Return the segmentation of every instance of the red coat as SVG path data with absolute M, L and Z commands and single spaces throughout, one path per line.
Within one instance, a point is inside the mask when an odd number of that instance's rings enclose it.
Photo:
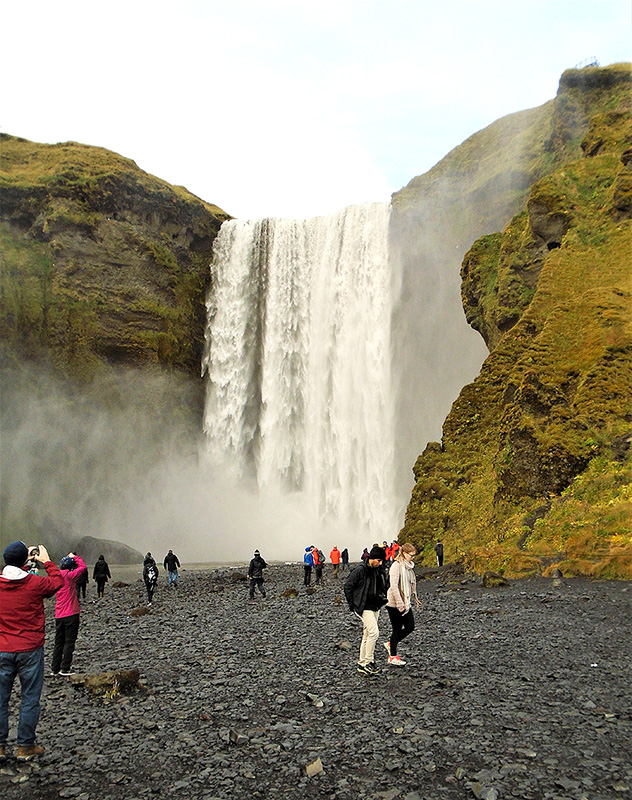
M 63 579 L 60 570 L 51 560 L 44 564 L 47 574 L 47 578 L 20 570 L 24 576 L 14 571 L 20 568 L 6 567 L 0 578 L 0 652 L 30 652 L 44 645 L 45 627 L 44 598 L 53 596 L 63 586 Z M 16 577 L 4 577 L 7 571 Z
M 334 547 L 330 553 L 330 559 L 333 565 L 334 564 L 339 564 L 341 559 L 341 555 L 339 550 L 338 549 Z

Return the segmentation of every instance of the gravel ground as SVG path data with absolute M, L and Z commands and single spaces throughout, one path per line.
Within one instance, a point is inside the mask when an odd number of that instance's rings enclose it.
M 18 765 L 11 755 L 0 767 L 1 798 L 117 800 L 162 796 L 200 800 L 262 798 L 302 798 L 437 800 L 443 798 L 605 800 L 632 798 L 632 690 L 631 583 L 570 579 L 559 582 L 541 578 L 512 582 L 508 587 L 486 590 L 474 576 L 451 577 L 449 571 L 417 583 L 421 601 L 415 633 L 398 648 L 407 665 L 403 668 L 388 667 L 382 642 L 389 636 L 387 613 L 381 615 L 382 636 L 375 652 L 383 673 L 370 679 L 354 669 L 362 630 L 342 599 L 342 583 L 326 572 L 325 582 L 310 596 L 302 585 L 302 566 L 274 565 L 267 570 L 267 597 L 249 602 L 245 583 L 231 580 L 234 570 L 181 573 L 178 588 L 168 588 L 162 576 L 150 614 L 132 615 L 145 601 L 142 581 L 116 588 L 108 584 L 105 599 L 94 603 L 94 583 L 84 608 L 73 668 L 82 673 L 139 668 L 143 688 L 129 694 L 93 695 L 75 678 L 46 677 L 38 734 L 47 751 L 38 763 Z M 14 750 L 18 692 L 14 690 L 9 746 Z M 47 669 L 53 641 L 52 606 L 48 604 Z M 289 586 L 298 589 L 298 597 L 280 596 Z

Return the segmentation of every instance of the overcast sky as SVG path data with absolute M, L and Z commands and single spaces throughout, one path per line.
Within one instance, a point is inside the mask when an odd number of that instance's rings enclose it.
M 76 141 L 106 147 L 134 160 L 142 169 L 187 189 L 238 217 L 321 215 L 358 201 L 384 201 L 416 175 L 426 171 L 463 140 L 503 115 L 542 104 L 555 96 L 561 72 L 594 55 L 602 65 L 631 60 L 630 0 L 388 0 L 110 0 L 106 3 L 87 0 L 0 0 L 3 33 L 0 51 L 0 130 L 38 142 Z

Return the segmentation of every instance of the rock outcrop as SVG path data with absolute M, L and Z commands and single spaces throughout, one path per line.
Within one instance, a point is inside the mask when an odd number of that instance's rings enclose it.
M 558 166 L 532 184 L 523 208 L 500 233 L 491 233 L 473 243 L 462 264 L 463 300 L 468 321 L 482 335 L 491 351 L 476 381 L 464 388 L 444 423 L 442 443 L 430 443 L 415 465 L 415 483 L 402 535 L 429 549 L 436 536 L 442 538 L 449 558 L 460 558 L 473 567 L 518 573 L 539 570 L 552 555 L 564 561 L 563 574 L 586 573 L 618 577 L 632 577 L 631 511 L 629 500 L 632 466 L 628 457 L 621 458 L 614 444 L 627 439 L 632 428 L 632 272 L 630 262 L 632 231 L 625 196 L 631 174 L 629 150 L 632 141 L 631 74 L 629 65 L 567 72 L 562 77 L 551 125 L 551 161 Z M 548 509 L 530 527 L 525 521 L 540 508 Z

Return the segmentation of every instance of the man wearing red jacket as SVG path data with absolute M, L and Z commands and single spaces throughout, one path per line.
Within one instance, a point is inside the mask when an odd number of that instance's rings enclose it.
M 19 676 L 21 687 L 21 703 L 17 734 L 17 757 L 19 761 L 29 761 L 44 753 L 44 748 L 36 744 L 36 729 L 40 714 L 40 698 L 43 685 L 45 617 L 43 599 L 55 594 L 63 584 L 63 578 L 58 568 L 50 559 L 45 547 L 41 544 L 30 553 L 38 567 L 46 570 L 47 578 L 29 572 L 29 551 L 25 543 L 17 541 L 7 546 L 3 554 L 5 566 L 0 576 L 0 760 L 5 758 L 8 733 L 8 713 L 9 701 L 15 677 Z

